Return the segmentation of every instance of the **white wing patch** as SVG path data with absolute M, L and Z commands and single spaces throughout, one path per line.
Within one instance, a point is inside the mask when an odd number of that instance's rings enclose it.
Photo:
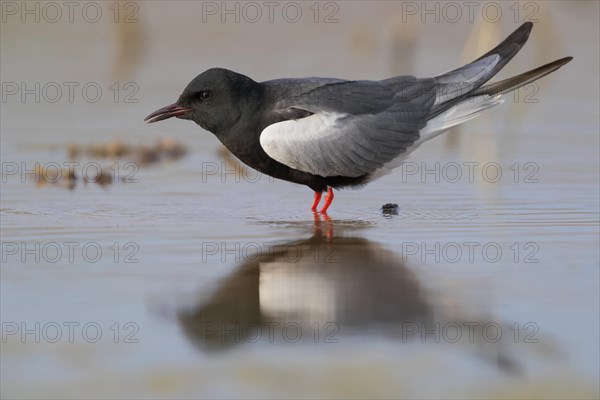
M 281 163 L 295 169 L 317 175 L 326 176 L 345 175 L 332 160 L 328 160 L 327 150 L 320 148 L 319 141 L 332 143 L 343 138 L 344 130 L 340 129 L 338 120 L 349 115 L 338 113 L 321 112 L 302 119 L 284 121 L 270 125 L 263 130 L 260 136 L 260 143 L 267 155 Z

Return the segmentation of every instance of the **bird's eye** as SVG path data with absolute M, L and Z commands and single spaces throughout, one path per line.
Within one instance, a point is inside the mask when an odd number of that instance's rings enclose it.
M 201 91 L 199 95 L 200 98 L 203 99 L 207 99 L 211 97 L 212 96 L 212 92 L 208 90 L 204 91 Z

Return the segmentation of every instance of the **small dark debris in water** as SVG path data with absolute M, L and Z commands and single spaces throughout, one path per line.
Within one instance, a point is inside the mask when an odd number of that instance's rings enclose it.
M 187 153 L 187 149 L 183 144 L 172 138 L 159 138 L 153 146 L 141 145 L 135 146 L 124 143 L 118 139 L 112 140 L 102 144 L 95 144 L 84 147 L 71 142 L 67 146 L 67 154 L 70 159 L 76 159 L 83 155 L 94 158 L 107 158 L 114 159 L 129 158 L 143 164 L 148 164 L 163 161 L 177 160 L 182 157 Z
M 398 204 L 392 203 L 387 203 L 382 206 L 381 210 L 383 215 L 398 215 L 399 208 Z
M 102 187 L 115 183 L 113 173 L 114 172 L 106 168 L 101 170 L 97 173 L 95 177 L 84 176 L 83 179 L 84 184 L 91 183 L 97 184 Z
M 95 176 L 83 175 L 80 179 L 75 170 L 70 168 L 63 170 L 58 170 L 54 168 L 46 168 L 38 165 L 35 170 L 35 181 L 37 186 L 49 185 L 58 186 L 63 186 L 71 190 L 75 188 L 77 182 L 80 180 L 86 185 L 89 183 L 95 183 L 102 187 L 109 185 L 116 182 L 114 175 L 114 171 L 108 168 L 105 168 L 96 173 Z M 91 169 L 86 172 L 91 175 Z M 125 176 L 121 180 L 125 181 Z
M 160 154 L 158 149 L 152 147 L 142 146 L 138 150 L 136 159 L 139 165 L 145 165 L 155 163 L 160 160 Z
M 134 146 L 115 139 L 102 144 L 97 144 L 86 146 L 82 146 L 75 143 L 68 143 L 66 149 L 68 159 L 73 160 L 81 157 L 119 159 L 128 159 L 142 166 L 164 161 L 172 161 L 182 158 L 187 152 L 186 146 L 172 138 L 159 138 L 153 146 L 143 145 Z M 103 187 L 121 181 L 125 181 L 124 176 L 120 179 L 110 167 L 102 168 L 92 176 L 87 175 L 79 178 L 77 169 L 68 169 L 64 171 L 55 171 L 57 169 L 37 167 L 35 183 L 39 186 L 47 184 L 64 186 L 70 189 L 74 189 L 78 181 L 82 181 L 84 184 L 93 183 Z M 94 169 L 86 169 L 86 174 L 90 174 Z
M 521 367 L 507 354 L 498 354 L 496 360 L 496 364 L 499 368 L 507 373 L 514 375 L 521 375 L 522 371 Z
M 141 146 L 134 150 L 133 153 L 137 161 L 141 165 L 145 165 L 163 161 L 170 161 L 182 158 L 187 152 L 187 148 L 181 143 L 171 138 L 160 138 L 154 146 Z
M 76 172 L 72 169 L 68 169 L 64 170 L 52 168 L 44 168 L 38 165 L 35 169 L 35 181 L 37 186 L 42 186 L 46 184 L 55 185 L 61 185 L 66 187 L 71 190 L 75 187 L 77 179 Z
M 172 138 L 161 138 L 158 142 L 158 146 L 168 159 L 178 159 L 184 156 L 187 152 L 186 147 L 181 143 Z
M 83 154 L 93 158 L 122 158 L 131 154 L 133 149 L 119 140 L 112 140 L 103 144 L 95 144 L 84 147 L 71 142 L 67 146 L 67 154 L 70 159 L 75 159 L 81 157 Z

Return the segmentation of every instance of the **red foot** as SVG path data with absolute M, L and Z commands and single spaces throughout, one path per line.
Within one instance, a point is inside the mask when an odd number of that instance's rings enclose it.
M 322 194 L 322 192 L 315 192 L 314 195 L 314 199 L 311 207 L 311 211 L 315 212 L 320 201 Z
M 333 188 L 329 187 L 326 195 L 325 196 L 324 202 L 323 206 L 320 211 L 321 213 L 325 214 L 330 205 L 331 205 L 334 198 Z

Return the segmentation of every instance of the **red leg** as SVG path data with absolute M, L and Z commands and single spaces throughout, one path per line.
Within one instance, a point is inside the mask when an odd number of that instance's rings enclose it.
M 317 192 L 315 191 L 314 195 L 314 199 L 311 207 L 311 211 L 316 212 L 318 204 L 319 204 L 322 194 L 322 192 Z
M 324 202 L 323 206 L 320 211 L 322 213 L 326 213 L 327 210 L 331 204 L 334 198 L 333 188 L 329 187 L 326 195 L 325 196 Z

